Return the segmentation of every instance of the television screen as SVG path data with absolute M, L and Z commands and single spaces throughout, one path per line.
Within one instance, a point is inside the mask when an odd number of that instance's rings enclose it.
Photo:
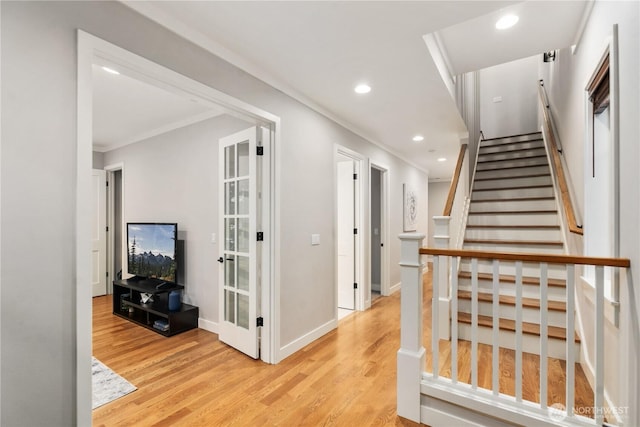
M 127 241 L 128 273 L 139 277 L 154 278 L 175 283 L 177 266 L 176 257 L 177 237 L 177 224 L 173 223 L 127 223 Z

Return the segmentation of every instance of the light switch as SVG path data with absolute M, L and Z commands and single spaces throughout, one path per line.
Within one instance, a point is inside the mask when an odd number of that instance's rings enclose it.
M 217 240 L 217 238 L 216 233 L 211 233 L 211 242 L 212 244 L 216 244 Z
M 374 235 L 378 235 L 379 234 L 379 230 L 378 228 L 374 228 Z
M 311 244 L 315 246 L 320 244 L 320 235 L 318 234 L 312 234 L 311 237 Z
M 493 102 L 495 103 L 499 103 L 502 102 L 502 98 L 501 96 L 497 96 L 493 98 Z

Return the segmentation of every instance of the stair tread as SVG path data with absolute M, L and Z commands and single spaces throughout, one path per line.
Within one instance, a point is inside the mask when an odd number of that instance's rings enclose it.
M 482 164 L 500 162 L 516 161 L 523 160 L 527 160 L 541 158 L 547 158 L 546 154 L 544 155 L 540 155 L 528 156 L 509 158 L 502 159 L 486 160 L 482 161 L 478 160 L 477 164 Z
M 516 152 L 532 150 L 537 150 L 544 149 L 544 145 L 536 144 L 539 146 L 525 147 L 520 147 L 512 149 L 503 150 L 503 149 L 497 152 L 482 153 L 482 152 L 478 153 L 478 156 L 484 156 Z M 532 142 L 538 142 L 542 140 L 530 140 L 528 141 L 524 141 L 512 142 L 503 144 L 503 146 L 509 145 L 513 145 L 526 144 Z M 494 145 L 490 145 L 482 146 L 481 145 L 480 150 L 484 149 L 488 149 L 502 146 L 499 144 Z
M 537 277 L 531 277 L 525 276 L 521 278 L 524 285 L 531 285 L 540 286 L 540 279 Z M 563 279 L 558 279 L 548 278 L 548 286 L 557 287 L 565 287 L 567 282 Z M 505 283 L 515 283 L 516 279 L 514 275 L 504 275 L 500 274 L 499 277 L 499 281 Z M 493 275 L 490 273 L 478 273 L 478 280 L 493 280 Z M 471 272 L 461 271 L 457 274 L 459 278 L 467 279 L 471 279 Z
M 566 328 L 564 328 L 553 326 L 548 326 L 548 337 L 562 340 L 566 340 Z M 522 330 L 524 334 L 540 336 L 540 325 L 527 322 L 522 322 Z M 504 330 L 515 332 L 515 321 L 510 319 L 499 318 L 499 329 Z M 478 315 L 478 325 L 491 328 L 493 325 L 493 318 L 490 316 Z M 470 324 L 472 323 L 471 314 L 462 312 L 458 312 L 458 322 Z M 579 336 L 575 333 L 575 342 L 580 342 Z
M 493 141 L 503 139 L 516 138 L 534 135 L 540 135 L 541 138 L 543 133 L 539 132 L 529 132 L 531 133 L 518 134 L 507 136 L 491 138 L 486 139 L 482 139 L 482 142 L 489 141 Z M 531 141 L 534 141 L 538 139 L 535 139 Z M 521 142 L 525 142 L 523 141 L 518 141 Z
M 502 211 L 470 211 L 468 215 L 473 215 L 484 214 L 489 215 L 512 214 L 540 214 L 557 213 L 557 210 L 553 209 L 554 210 L 526 210 L 506 211 L 508 210 Z
M 500 167 L 481 169 L 476 169 L 476 172 L 489 172 L 496 171 L 509 170 L 518 169 L 537 166 L 544 166 L 548 164 L 546 163 L 540 163 L 542 164 L 528 165 L 513 166 L 507 167 Z M 483 162 L 478 162 L 481 163 Z M 487 163 L 489 162 L 484 162 Z
M 551 184 L 544 184 L 542 185 L 534 185 L 522 186 L 504 187 L 482 188 L 478 189 L 474 188 L 472 192 L 487 191 L 511 190 L 523 189 L 546 188 L 551 188 L 554 186 Z
M 477 225 L 469 224 L 465 227 L 468 229 L 470 228 L 475 229 L 553 229 L 560 230 L 560 225 L 533 225 L 529 224 L 517 225 Z
M 535 178 L 551 176 L 549 172 L 545 173 L 526 175 L 522 175 L 503 177 L 480 178 L 478 178 L 474 179 L 474 182 L 485 181 L 508 180 L 516 179 Z
M 566 312 L 566 303 L 561 301 L 547 300 L 548 310 Z M 540 309 L 540 299 L 536 298 L 522 297 L 522 303 L 523 307 L 535 308 Z M 515 296 L 507 295 L 499 295 L 499 304 L 510 305 L 515 306 L 516 302 Z M 478 301 L 493 303 L 493 295 L 490 293 L 478 292 Z M 458 291 L 458 299 L 462 299 L 471 300 L 472 296 L 472 291 Z
M 551 196 L 552 197 L 523 197 L 515 198 L 493 199 L 473 199 L 469 202 L 474 203 L 498 202 L 503 202 L 526 201 L 538 201 L 551 200 L 555 200 L 555 197 Z
M 509 240 L 487 239 L 464 239 L 464 243 L 485 244 L 515 245 L 523 245 L 528 246 L 532 245 L 549 246 L 564 246 L 563 242 L 555 241 L 529 240 Z

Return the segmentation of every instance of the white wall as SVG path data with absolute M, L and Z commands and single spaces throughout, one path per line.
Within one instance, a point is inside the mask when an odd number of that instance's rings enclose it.
M 639 100 L 640 94 L 639 37 L 640 3 L 634 1 L 612 2 L 596 1 L 581 40 L 574 55 L 569 49 L 561 49 L 555 62 L 547 64 L 543 71 L 543 76 L 571 178 L 577 197 L 578 210 L 587 220 L 590 216 L 585 213 L 584 193 L 591 191 L 586 178 L 591 172 L 590 162 L 585 162 L 586 154 L 591 147 L 585 137 L 585 88 L 612 34 L 612 25 L 619 24 L 619 102 L 620 154 L 619 159 L 620 193 L 620 256 L 631 259 L 632 271 L 637 273 L 640 263 L 639 193 L 640 189 L 640 151 L 638 144 L 640 137 L 640 115 Z M 606 386 L 614 404 L 629 408 L 625 425 L 640 425 L 640 371 L 638 358 L 630 355 L 640 354 L 640 293 L 634 285 L 633 275 L 621 274 L 620 313 L 620 328 L 615 327 L 611 322 L 606 323 L 607 347 L 607 365 Z M 583 320 L 584 331 L 582 338 L 586 348 L 592 348 L 593 336 L 592 322 L 593 314 L 589 304 L 581 304 L 579 315 Z M 585 222 L 585 233 L 590 225 Z
M 2 56 L 2 156 L 0 160 L 2 249 L 1 290 L 1 424 L 9 426 L 66 426 L 87 423 L 76 418 L 75 259 L 76 118 L 77 28 L 88 32 L 282 118 L 280 155 L 281 163 L 280 199 L 281 315 L 280 343 L 292 351 L 314 331 L 324 332 L 334 322 L 335 223 L 330 208 L 334 203 L 334 143 L 344 145 L 390 169 L 390 273 L 392 285 L 400 281 L 398 233 L 402 232 L 402 183 L 412 183 L 422 196 L 419 208 L 419 232 L 427 233 L 427 175 L 423 173 L 271 87 L 157 25 L 117 2 L 3 2 L 1 20 Z M 322 234 L 321 246 L 310 246 L 310 234 Z M 33 262 L 33 254 L 38 254 L 38 263 Z
M 105 166 L 104 159 L 104 153 L 100 152 L 93 151 L 92 156 L 92 164 L 94 169 L 101 169 Z
M 505 136 L 529 133 L 538 131 L 538 97 L 537 93 L 538 81 L 538 63 L 543 60 L 539 55 L 480 70 L 480 127 L 487 139 Z
M 104 154 L 106 164 L 124 163 L 124 222 L 178 222 L 178 239 L 184 240 L 184 264 L 179 266 L 185 287 L 182 301 L 199 306 L 200 318 L 218 324 L 218 283 L 219 263 L 214 262 L 218 257 L 218 244 L 211 244 L 211 233 L 218 233 L 218 140 L 253 125 L 228 115 L 224 115 L 178 129 Z M 123 273 L 126 273 L 126 259 L 123 259 Z

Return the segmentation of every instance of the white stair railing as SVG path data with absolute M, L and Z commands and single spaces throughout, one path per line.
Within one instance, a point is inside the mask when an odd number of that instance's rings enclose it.
M 402 242 L 401 347 L 398 353 L 398 415 L 433 427 L 472 420 L 479 425 L 490 425 L 498 420 L 525 425 L 602 426 L 606 409 L 604 403 L 604 268 L 630 268 L 629 259 L 595 258 L 540 254 L 503 253 L 434 248 L 417 249 L 425 236 L 414 234 L 400 235 Z M 576 265 L 594 265 L 596 270 L 594 331 L 595 329 L 595 378 L 593 419 L 581 415 L 585 411 L 575 410 L 575 371 L 576 353 L 574 323 Z M 546 317 L 548 296 L 548 264 L 564 264 L 566 273 L 566 361 L 565 410 L 555 405 L 547 407 L 548 322 Z M 540 358 L 538 403 L 523 398 L 523 263 L 540 265 L 540 339 L 539 344 Z M 515 377 L 515 396 L 499 393 L 500 371 L 498 350 L 500 346 L 499 323 L 499 278 L 501 265 L 515 263 L 515 370 L 509 374 Z M 478 384 L 478 262 L 489 263 L 492 273 L 492 373 L 491 386 L 487 389 Z M 471 259 L 471 354 L 469 362 L 471 366 L 470 383 L 463 382 L 458 374 L 458 258 Z M 451 363 L 449 377 L 440 374 L 441 369 L 447 370 L 439 356 L 442 316 L 439 315 L 440 269 L 448 265 L 451 270 L 451 324 L 446 326 L 451 329 Z M 425 351 L 422 344 L 423 284 L 421 274 L 421 255 L 433 255 L 432 317 L 430 349 L 432 372 L 425 372 Z

